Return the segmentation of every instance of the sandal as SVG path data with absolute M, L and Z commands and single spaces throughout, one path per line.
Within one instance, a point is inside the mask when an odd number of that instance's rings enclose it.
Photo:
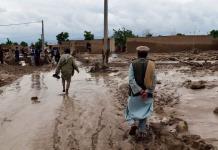
M 135 125 L 131 126 L 131 128 L 129 132 L 129 135 L 133 136 L 136 135 L 136 130 L 139 128 Z

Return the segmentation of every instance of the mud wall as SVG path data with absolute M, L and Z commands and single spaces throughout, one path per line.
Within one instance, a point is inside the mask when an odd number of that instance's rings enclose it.
M 90 41 L 84 40 L 80 41 L 76 41 L 75 44 L 75 50 L 79 52 L 89 52 L 87 48 L 87 44 L 90 44 L 90 48 L 91 48 L 90 52 L 95 54 L 97 53 L 101 53 L 103 48 L 103 40 L 92 40 Z
M 98 39 L 94 40 L 73 40 L 66 42 L 62 43 L 62 48 L 66 48 L 66 47 L 71 49 L 71 51 L 77 51 L 75 52 L 80 53 L 89 52 L 89 49 L 87 47 L 88 44 L 90 44 L 90 49 L 91 47 L 90 53 L 95 54 L 101 54 L 104 47 L 103 39 Z M 115 50 L 115 44 L 114 39 L 110 39 L 108 42 L 109 46 L 111 52 Z
M 127 52 L 131 53 L 135 53 L 136 51 L 136 47 L 138 46 L 145 45 L 149 47 L 150 47 L 152 52 L 174 52 L 185 51 L 194 49 L 203 50 L 218 50 L 218 39 L 215 39 L 209 36 L 160 36 L 160 37 L 140 38 L 129 38 L 127 41 Z

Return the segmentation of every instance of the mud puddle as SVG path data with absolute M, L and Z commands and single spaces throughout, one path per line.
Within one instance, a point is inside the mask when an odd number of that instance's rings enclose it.
M 88 73 L 84 68 L 80 68 L 80 74 L 76 73 L 72 80 L 71 88 L 68 97 L 61 92 L 62 90 L 61 81 L 51 77 L 53 72 L 45 73 L 41 73 L 37 72 L 31 75 L 27 75 L 17 80 L 12 85 L 1 87 L 0 89 L 2 92 L 0 96 L 0 149 L 7 150 L 49 150 L 86 149 L 101 150 L 118 149 L 128 147 L 130 143 L 129 143 L 122 139 L 126 128 L 124 124 L 122 107 L 120 107 L 119 101 L 113 97 L 112 91 L 107 86 L 111 84 L 106 79 L 108 75 L 97 74 L 93 75 Z
M 61 97 L 57 94 L 61 91 L 57 88 L 60 87 L 60 82 L 58 82 L 51 77 L 53 73 L 38 73 L 40 72 L 30 75 L 26 75 L 21 78 L 17 80 L 12 84 L 8 86 L 1 87 L 2 92 L 0 96 L 0 150 L 25 150 L 40 149 L 39 145 L 43 147 L 43 149 L 48 149 L 52 147 L 52 139 L 54 127 L 54 121 L 56 117 L 56 112 L 62 102 Z M 32 97 L 37 97 L 39 102 L 34 104 L 31 100 Z
M 193 73 L 187 68 L 183 68 L 180 70 L 160 71 L 158 75 L 158 79 L 160 79 L 164 87 L 170 86 L 172 90 L 175 89 L 175 93 L 179 96 L 179 103 L 172 108 L 173 110 L 177 112 L 177 116 L 187 121 L 188 123 L 190 133 L 199 135 L 203 138 L 208 142 L 214 144 L 212 145 L 218 146 L 218 116 L 213 113 L 214 109 L 218 107 L 218 103 L 217 99 L 218 95 L 218 72 L 213 73 L 202 71 L 197 72 Z M 206 89 L 194 90 L 183 87 L 183 83 L 187 80 L 198 81 L 206 81 Z

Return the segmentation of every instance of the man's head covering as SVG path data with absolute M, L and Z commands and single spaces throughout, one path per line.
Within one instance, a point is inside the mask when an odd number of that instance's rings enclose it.
M 150 48 L 146 46 L 139 46 L 135 49 L 138 51 L 143 52 L 149 52 L 150 50 Z

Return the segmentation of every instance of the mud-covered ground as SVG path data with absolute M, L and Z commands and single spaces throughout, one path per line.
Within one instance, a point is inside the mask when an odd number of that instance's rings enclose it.
M 44 71 L 48 71 L 52 69 L 52 66 L 50 65 L 45 65 L 40 67 L 28 66 L 15 65 L 11 65 L 3 64 L 5 65 L 0 64 L 0 87 L 4 85 L 6 85 L 12 83 L 12 82 L 26 74 L 30 74 L 34 72 Z
M 217 51 L 210 51 L 212 52 L 198 53 L 194 52 L 190 53 L 153 54 L 149 57 L 156 60 L 157 66 L 157 76 L 158 80 L 155 95 L 155 107 L 153 115 L 149 120 L 150 130 L 150 136 L 144 141 L 138 141 L 133 137 L 128 136 L 128 126 L 124 119 L 124 110 L 127 102 L 128 80 L 128 68 L 129 64 L 136 56 L 129 54 L 113 54 L 110 59 L 110 64 L 108 69 L 104 70 L 99 70 L 95 73 L 89 73 L 90 68 L 94 68 L 100 64 L 101 55 L 89 55 L 87 54 L 78 56 L 78 60 L 84 62 L 80 66 L 80 74 L 76 73 L 72 80 L 70 92 L 68 96 L 64 95 L 61 91 L 61 81 L 51 78 L 53 71 L 47 72 L 36 71 L 30 75 L 26 75 L 13 82 L 11 85 L 7 85 L 0 88 L 0 119 L 1 123 L 0 128 L 0 149 L 9 150 L 69 150 L 73 149 L 84 150 L 90 149 L 95 150 L 134 150 L 132 149 L 141 150 L 147 149 L 156 150 L 177 150 L 200 149 L 204 150 L 217 149 L 218 143 L 218 117 L 213 111 L 218 105 L 217 99 L 218 95 L 218 90 Z M 37 97 L 38 101 L 32 101 L 31 97 Z M 48 70 L 46 67 L 41 70 Z M 22 73 L 32 73 L 27 71 Z M 3 70 L 8 71 L 7 67 Z
M 218 145 L 218 116 L 213 112 L 218 105 L 216 100 L 218 95 L 218 63 L 217 65 L 218 55 L 217 51 L 209 51 L 211 52 L 197 53 L 182 53 L 162 54 L 151 54 L 149 57 L 157 62 L 156 69 L 158 80 L 155 95 L 155 111 L 150 120 L 151 130 L 153 133 L 153 139 L 144 143 L 135 145 L 131 148 L 141 149 L 134 146 L 143 146 L 140 148 L 155 149 L 215 149 Z M 109 83 L 109 87 L 113 89 L 116 99 L 120 102 L 123 110 L 126 104 L 128 87 L 128 66 L 132 59 L 136 59 L 136 56 L 131 54 L 122 54 L 118 55 L 113 55 L 110 59 L 110 67 L 109 72 L 113 72 L 108 79 Z M 96 57 L 101 57 L 99 56 L 81 55 L 83 61 L 96 66 Z M 135 143 L 135 140 L 126 140 L 131 143 Z M 91 57 L 92 61 L 88 61 Z

